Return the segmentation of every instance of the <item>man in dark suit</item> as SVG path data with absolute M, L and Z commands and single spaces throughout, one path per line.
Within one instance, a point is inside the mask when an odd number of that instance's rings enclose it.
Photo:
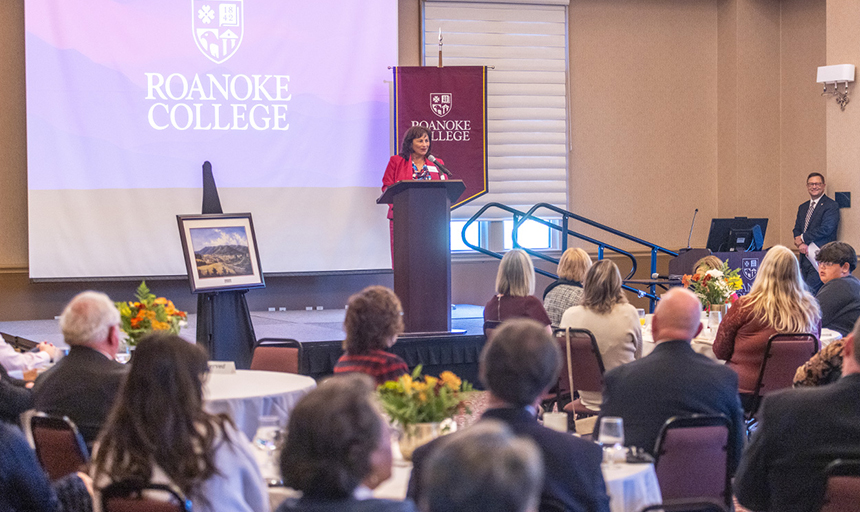
M 653 454 L 659 431 L 670 417 L 696 414 L 725 415 L 731 422 L 729 437 L 729 466 L 734 470 L 743 447 L 744 433 L 743 413 L 738 394 L 738 377 L 735 372 L 694 351 L 690 345 L 691 340 L 701 331 L 700 302 L 691 291 L 681 288 L 673 288 L 661 298 L 652 320 L 653 337 L 657 344 L 652 353 L 641 359 L 618 367 L 605 374 L 600 418 L 610 416 L 623 418 L 626 445 L 639 447 Z
M 119 312 L 108 296 L 100 292 L 87 291 L 75 296 L 65 308 L 60 318 L 60 325 L 66 343 L 71 347 L 68 356 L 64 357 L 52 368 L 37 378 L 33 391 L 35 410 L 54 415 L 65 415 L 75 422 L 88 446 L 91 446 L 107 416 L 126 372 L 126 367 L 114 360 L 120 341 Z
M 598 445 L 568 434 L 554 431 L 539 424 L 536 419 L 536 406 L 544 392 L 557 382 L 561 364 L 561 354 L 557 343 L 541 324 L 529 319 L 508 320 L 497 330 L 492 340 L 485 345 L 480 361 L 480 378 L 489 392 L 488 407 L 481 420 L 494 419 L 506 424 L 516 435 L 528 438 L 535 442 L 543 456 L 545 477 L 541 498 L 541 503 L 552 502 L 562 505 L 565 511 L 604 512 L 609 511 L 609 501 L 601 470 L 602 450 Z M 418 503 L 422 498 L 422 478 L 427 457 L 437 448 L 441 438 L 419 448 L 413 454 L 413 469 L 407 495 Z
M 780 391 L 765 397 L 758 414 L 759 424 L 750 444 L 744 453 L 735 480 L 735 495 L 743 506 L 756 511 L 805 512 L 817 511 L 823 497 L 826 480 L 823 471 L 827 464 L 837 458 L 860 458 L 860 357 L 860 322 L 845 340 L 843 351 L 843 377 L 834 383 L 819 387 Z
M 810 174 L 807 179 L 807 189 L 811 200 L 801 204 L 798 209 L 795 225 L 793 231 L 795 245 L 801 253 L 800 264 L 804 279 L 812 294 L 817 293 L 822 284 L 816 269 L 806 256 L 808 252 L 810 244 L 814 244 L 819 248 L 825 244 L 836 240 L 836 234 L 840 218 L 839 208 L 836 202 L 824 194 L 825 186 L 824 176 L 819 173 L 815 172 Z

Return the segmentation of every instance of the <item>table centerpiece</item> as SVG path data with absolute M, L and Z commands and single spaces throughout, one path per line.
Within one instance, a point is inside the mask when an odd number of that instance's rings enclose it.
M 696 294 L 702 304 L 704 311 L 719 311 L 724 314 L 727 309 L 726 305 L 734 303 L 738 297 L 736 292 L 742 288 L 743 284 L 739 274 L 739 269 L 730 269 L 726 259 L 720 269 L 712 269 L 705 271 L 699 271 L 692 275 L 683 275 L 682 284 Z
M 186 325 L 187 313 L 176 309 L 173 302 L 163 297 L 158 297 L 150 291 L 145 282 L 142 281 L 135 294 L 137 301 L 117 302 L 115 303 L 121 317 L 120 328 L 128 336 L 128 346 L 136 346 L 144 335 L 154 331 L 164 331 L 174 334 L 178 334 L 181 328 Z

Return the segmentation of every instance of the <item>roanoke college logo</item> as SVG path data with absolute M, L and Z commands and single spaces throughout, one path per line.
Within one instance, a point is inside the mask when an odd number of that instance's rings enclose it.
M 758 263 L 757 259 L 748 258 L 744 258 L 742 261 L 742 273 L 746 280 L 750 282 L 754 280 L 757 275 Z
M 191 0 L 192 8 L 192 30 L 195 42 L 204 55 L 217 64 L 222 63 L 235 54 L 241 44 L 243 32 L 243 0 Z
M 450 111 L 452 107 L 452 94 L 448 93 L 431 93 L 431 109 L 437 116 L 442 117 L 446 116 Z

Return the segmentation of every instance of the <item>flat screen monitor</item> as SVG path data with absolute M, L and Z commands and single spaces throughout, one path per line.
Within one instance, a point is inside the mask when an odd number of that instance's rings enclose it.
M 734 217 L 736 218 L 720 218 L 712 219 L 707 244 L 707 248 L 714 252 L 734 252 L 757 251 L 762 250 L 768 219 L 760 218 Z

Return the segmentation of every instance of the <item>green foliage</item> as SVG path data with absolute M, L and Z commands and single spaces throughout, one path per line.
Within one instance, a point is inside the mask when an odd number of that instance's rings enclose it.
M 415 368 L 412 375 L 403 375 L 396 381 L 390 381 L 378 386 L 378 394 L 383 408 L 390 418 L 404 427 L 417 423 L 439 422 L 451 417 L 459 408 L 463 407 L 463 394 L 472 391 L 472 386 L 467 382 L 462 381 L 456 375 L 449 371 L 444 372 L 437 378 L 431 376 L 421 377 L 421 364 Z

